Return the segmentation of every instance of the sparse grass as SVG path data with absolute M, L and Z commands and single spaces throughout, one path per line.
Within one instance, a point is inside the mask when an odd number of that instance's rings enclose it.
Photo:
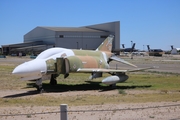
M 154 119 L 156 117 L 152 116 L 150 116 L 148 117 Z
M 1 75 L 0 80 L 0 84 L 1 82 L 0 86 L 0 90 L 5 90 L 9 89 L 7 90 L 11 89 L 9 90 L 14 89 L 21 89 L 26 86 L 27 81 L 23 81 L 19 80 L 19 77 L 14 75 L 12 75 L 12 71 L 15 67 L 15 66 L 11 64 L 9 65 L 1 65 L 0 63 L 0 77 Z
M 161 72 L 156 73 L 150 72 L 152 73 L 146 73 L 141 74 L 132 74 L 134 73 L 129 74 L 130 79 L 123 83 L 118 83 L 116 89 L 118 94 L 101 94 L 95 95 L 91 94 L 91 95 L 87 94 L 70 96 L 61 96 L 60 94 L 61 92 L 76 91 L 84 91 L 89 90 L 93 92 L 96 91 L 102 91 L 102 93 L 111 90 L 108 86 L 101 84 L 101 80 L 104 78 L 99 78 L 89 82 L 84 82 L 89 78 L 90 74 L 72 74 L 65 80 L 61 74 L 58 78 L 58 85 L 54 86 L 48 85 L 49 81 L 44 81 L 43 87 L 48 92 L 59 93 L 59 96 L 52 96 L 49 94 L 34 94 L 24 95 L 24 98 L 20 95 L 14 95 L 4 98 L 0 98 L 0 106 L 30 106 L 34 105 L 39 106 L 56 106 L 65 103 L 72 106 L 81 105 L 85 105 L 108 104 L 112 103 L 116 104 L 125 103 L 133 103 L 149 102 L 172 101 L 180 101 L 180 78 L 178 74 L 164 73 L 159 73 Z M 29 88 L 25 85 L 30 82 L 18 80 L 20 79 L 17 76 L 11 75 L 11 73 L 15 66 L 14 64 L 6 65 L 0 64 L 0 90 L 15 90 L 24 89 L 27 91 L 35 90 L 35 88 Z M 128 94 L 127 90 L 140 90 L 145 91 L 149 90 L 156 91 L 160 91 L 154 93 L 152 92 L 148 93 Z M 104 77 L 108 76 L 108 74 L 104 74 Z
M 29 114 L 28 113 L 27 118 L 31 118 L 32 116 L 33 115 Z
M 81 96 L 59 96 L 43 95 L 31 96 L 24 98 L 0 98 L 0 106 L 32 106 L 30 105 L 39 106 L 58 106 L 65 103 L 71 106 L 88 105 L 95 105 L 112 104 L 131 103 L 136 103 L 155 102 L 162 102 L 162 101 L 166 102 L 171 101 L 175 102 L 180 100 L 180 93 L 171 93 L 167 94 L 161 93 L 144 93 L 140 94 L 129 94 L 125 95 L 121 94 L 111 95 L 90 95 L 86 94 Z
M 180 79 L 179 75 L 167 74 L 155 74 L 151 73 L 153 74 L 145 74 L 139 75 L 141 74 L 136 74 L 128 75 L 130 76 L 129 80 L 125 83 L 123 84 L 129 83 L 127 84 L 140 85 L 150 85 L 152 86 L 147 89 L 154 90 L 167 90 L 169 91 L 180 90 L 179 86 L 180 84 Z
M 124 90 L 120 89 L 118 90 L 119 94 L 126 95 L 127 94 Z

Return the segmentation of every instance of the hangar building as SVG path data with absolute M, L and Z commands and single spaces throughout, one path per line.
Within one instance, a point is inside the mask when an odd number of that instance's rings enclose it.
M 32 52 L 40 52 L 48 48 L 55 47 L 60 47 L 72 49 L 88 49 L 93 50 L 97 48 L 104 40 L 105 38 L 111 34 L 116 36 L 115 37 L 113 43 L 113 50 L 114 52 L 119 51 L 120 47 L 120 21 L 114 21 L 116 22 L 111 22 L 107 23 L 92 25 L 80 27 L 49 27 L 39 26 L 33 29 L 26 34 L 24 36 L 24 43 L 7 45 L 2 46 L 4 55 L 5 54 L 10 54 L 19 52 L 23 52 L 27 53 Z

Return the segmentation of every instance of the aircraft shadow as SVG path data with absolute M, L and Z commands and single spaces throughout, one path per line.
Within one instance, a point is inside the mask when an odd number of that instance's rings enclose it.
M 87 81 L 85 82 L 87 83 L 82 84 L 70 85 L 64 84 L 50 85 L 49 83 L 45 83 L 43 84 L 43 88 L 45 93 L 61 92 L 74 91 L 81 91 L 94 90 L 98 90 L 99 92 L 103 92 L 118 89 L 116 90 L 121 89 L 127 89 L 144 88 L 148 88 L 152 86 L 150 85 L 131 85 L 123 86 L 117 85 L 116 87 L 106 86 L 101 85 L 101 82 Z M 39 94 L 39 93 L 36 89 L 33 91 L 28 91 L 24 93 L 17 94 L 5 96 L 2 98 L 14 98 L 18 97 L 29 96 Z M 33 88 L 35 87 L 35 83 L 29 83 L 27 88 Z
M 143 88 L 147 88 L 152 86 L 150 85 L 140 85 L 142 86 L 138 85 L 122 86 L 118 85 L 115 87 L 102 85 L 101 82 L 89 81 L 85 81 L 87 82 L 83 84 L 79 84 L 71 85 L 63 84 L 51 85 L 47 83 L 43 84 L 43 89 L 44 87 L 45 92 L 60 92 L 75 91 L 80 91 L 95 90 L 99 90 L 99 92 L 107 91 L 111 90 L 120 89 L 128 89 Z
M 14 98 L 21 97 L 35 95 L 40 93 L 37 91 L 28 91 L 26 92 L 17 94 L 5 96 L 2 98 Z

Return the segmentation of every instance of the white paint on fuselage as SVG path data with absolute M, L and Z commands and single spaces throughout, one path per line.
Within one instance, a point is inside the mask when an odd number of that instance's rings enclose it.
M 62 49 L 64 50 L 60 52 L 46 58 L 45 61 L 51 59 L 57 60 L 56 59 L 56 58 L 61 57 L 70 56 L 74 56 L 75 55 L 73 51 L 69 49 Z M 64 55 L 66 56 L 61 56 Z
M 42 73 L 46 73 L 47 70 L 46 63 L 43 59 L 34 59 L 36 60 L 32 60 L 28 62 L 26 62 L 22 64 L 21 64 L 14 69 L 12 73 L 20 76 L 21 78 L 21 80 L 31 80 L 38 79 L 42 77 Z
M 63 48 L 51 48 L 49 49 L 48 49 L 40 53 L 36 58 L 37 59 L 44 59 L 48 60 L 49 59 L 53 59 L 51 58 L 56 59 L 57 57 L 61 57 L 61 55 L 65 53 L 67 56 L 70 55 L 74 55 L 74 52 L 73 54 L 72 50 L 67 49 Z
M 72 50 L 63 48 L 51 48 L 49 49 L 44 51 L 37 56 L 37 58 L 28 62 L 23 63 L 18 66 L 14 69 L 12 73 L 21 76 L 22 79 L 23 77 L 23 80 L 32 80 L 42 78 L 38 75 L 40 72 L 43 76 L 44 75 L 47 73 L 47 68 L 46 61 L 50 59 L 52 59 L 56 60 L 56 58 L 61 57 L 62 57 L 63 54 L 63 57 L 68 56 L 74 56 L 74 52 Z M 35 75 L 37 73 L 37 77 L 33 76 L 32 77 L 32 72 Z
M 19 65 L 19 66 L 16 67 L 13 71 L 13 73 L 23 74 L 29 72 L 37 72 L 35 71 L 42 72 L 46 72 L 47 68 L 46 67 L 46 62 L 42 59 L 34 59 L 36 60 L 32 60 Z

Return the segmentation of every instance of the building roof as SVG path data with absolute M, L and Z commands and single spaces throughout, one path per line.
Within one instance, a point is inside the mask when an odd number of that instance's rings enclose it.
M 43 41 L 31 41 L 29 42 L 19 43 L 15 44 L 3 45 L 1 46 L 4 47 L 20 47 L 29 45 L 38 44 L 43 44 Z
M 39 27 L 50 30 L 55 31 L 72 31 L 79 32 L 77 31 L 83 32 L 81 31 L 86 32 L 105 32 L 103 31 L 94 29 L 83 27 L 49 27 L 39 26 Z
M 29 46 L 17 48 L 11 49 L 11 51 L 20 51 L 27 50 L 25 51 L 29 50 L 33 50 L 42 49 L 52 48 L 54 46 L 52 45 L 35 45 L 33 46 Z

